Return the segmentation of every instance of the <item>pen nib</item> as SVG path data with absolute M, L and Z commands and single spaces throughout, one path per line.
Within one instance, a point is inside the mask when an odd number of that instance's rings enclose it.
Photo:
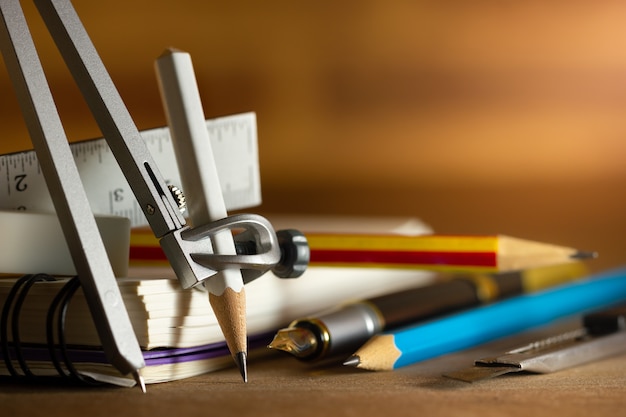
M 360 366 L 360 357 L 356 355 L 352 355 L 354 356 L 351 356 L 343 362 L 343 365 L 357 367 L 359 364 Z
M 278 331 L 269 345 L 268 348 L 283 351 L 291 354 L 298 358 L 309 358 L 316 354 L 318 347 L 318 341 L 314 334 L 311 330 L 301 327 L 289 327 L 291 328 L 282 329 Z
M 248 382 L 247 371 L 247 356 L 245 352 L 238 352 L 235 357 L 235 361 L 239 369 L 239 370 L 244 382 L 246 383 Z
M 146 392 L 146 387 L 144 379 L 139 371 L 138 370 L 133 373 L 133 377 L 140 388 L 145 395 Z

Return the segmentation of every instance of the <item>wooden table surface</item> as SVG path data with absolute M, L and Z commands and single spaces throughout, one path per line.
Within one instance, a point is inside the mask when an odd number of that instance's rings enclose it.
M 514 374 L 472 384 L 457 381 L 442 377 L 441 373 L 467 367 L 477 358 L 507 349 L 549 334 L 557 329 L 550 327 L 486 345 L 462 353 L 449 355 L 392 372 L 369 372 L 337 365 L 316 366 L 299 362 L 292 358 L 277 354 L 251 360 L 249 367 L 249 382 L 244 385 L 235 367 L 185 380 L 149 386 L 145 395 L 137 389 L 113 388 L 70 388 L 43 386 L 26 386 L 0 379 L 0 400 L 3 415 L 36 417 L 133 415 L 140 417 L 159 415 L 194 416 L 216 415 L 225 416 L 362 416 L 468 416 L 472 417 L 507 416 L 620 416 L 626 405 L 626 354 L 551 374 L 542 375 Z

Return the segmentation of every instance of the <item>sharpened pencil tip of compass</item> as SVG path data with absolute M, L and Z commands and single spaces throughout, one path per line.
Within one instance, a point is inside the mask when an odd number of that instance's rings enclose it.
M 598 253 L 594 251 L 577 251 L 570 256 L 571 259 L 594 259 L 598 257 Z
M 244 382 L 246 383 L 248 382 L 247 371 L 247 356 L 245 352 L 238 352 L 235 357 L 235 361 L 239 369 L 239 370 Z
M 343 365 L 347 366 L 351 366 L 356 367 L 360 364 L 360 357 L 356 355 L 352 355 L 354 356 L 351 356 L 343 362 Z

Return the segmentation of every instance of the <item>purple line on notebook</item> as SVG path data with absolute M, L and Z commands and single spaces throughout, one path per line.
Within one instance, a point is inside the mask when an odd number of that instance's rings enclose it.
M 216 343 L 185 348 L 160 348 L 142 352 L 147 366 L 159 365 L 185 362 L 209 359 L 228 355 L 229 351 L 225 342 Z M 82 349 L 72 348 L 68 348 L 67 351 L 72 362 L 77 363 L 85 362 L 96 363 L 108 363 L 103 351 L 86 348 Z M 22 354 L 26 360 L 33 361 L 50 361 L 50 355 L 47 346 L 43 345 L 31 346 L 33 345 L 21 345 Z M 253 349 L 267 346 L 271 340 L 274 332 L 250 336 L 248 340 L 249 348 Z M 56 351 L 59 358 L 60 358 L 60 351 Z M 10 349 L 14 358 L 13 348 Z M 2 359 L 2 355 L 0 351 L 0 360 Z

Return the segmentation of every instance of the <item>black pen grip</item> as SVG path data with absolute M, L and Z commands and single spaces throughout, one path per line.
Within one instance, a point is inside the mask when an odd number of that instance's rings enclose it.
M 453 279 L 448 281 L 441 282 L 417 288 L 372 298 L 368 301 L 375 306 L 381 314 L 384 320 L 384 328 L 396 327 L 415 322 L 415 321 L 429 318 L 480 304 L 481 300 L 478 294 L 476 284 L 470 280 L 462 279 Z

